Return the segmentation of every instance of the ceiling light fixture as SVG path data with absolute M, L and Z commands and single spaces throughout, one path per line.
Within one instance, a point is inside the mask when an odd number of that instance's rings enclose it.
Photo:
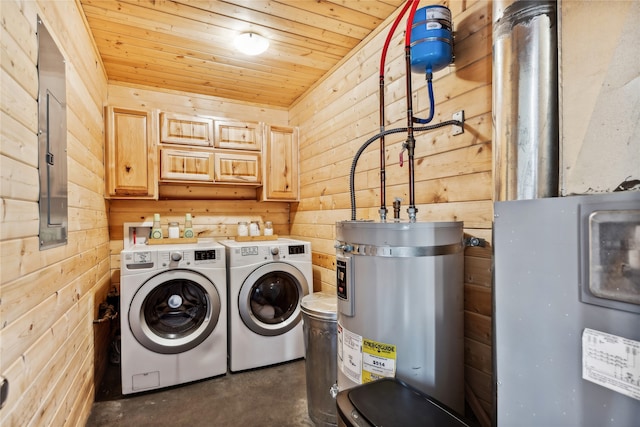
M 254 33 L 244 33 L 239 35 L 235 38 L 234 43 L 235 47 L 241 52 L 247 55 L 252 55 L 250 56 L 258 55 L 266 51 L 269 46 L 269 41 L 265 38 L 261 36 Z

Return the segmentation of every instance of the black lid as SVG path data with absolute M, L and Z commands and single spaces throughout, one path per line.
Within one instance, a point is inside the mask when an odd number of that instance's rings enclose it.
M 385 378 L 349 390 L 349 399 L 357 411 L 373 426 L 396 427 L 432 426 L 445 427 L 466 427 L 470 426 L 458 414 L 436 400 L 421 393 L 396 379 L 390 378 Z

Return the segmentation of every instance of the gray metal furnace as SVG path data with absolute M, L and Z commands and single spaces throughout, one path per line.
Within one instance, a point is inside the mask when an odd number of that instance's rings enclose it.
M 395 377 L 442 402 L 461 414 L 464 410 L 463 337 L 463 222 L 400 222 L 378 223 L 371 221 L 344 221 L 336 224 L 338 319 L 337 331 L 338 339 L 338 388 L 343 390 L 384 377 Z

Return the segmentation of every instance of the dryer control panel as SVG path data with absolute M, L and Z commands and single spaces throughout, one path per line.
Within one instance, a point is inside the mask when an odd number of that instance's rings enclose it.
M 305 245 L 292 245 L 288 246 L 288 251 L 289 255 L 293 255 L 304 254 L 305 252 Z
M 219 258 L 216 250 L 196 250 L 194 253 L 194 260 L 198 263 L 203 263 L 210 262 L 214 261 Z

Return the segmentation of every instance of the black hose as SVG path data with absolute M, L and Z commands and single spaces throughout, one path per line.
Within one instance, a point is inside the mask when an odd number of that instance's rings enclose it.
M 351 220 L 355 221 L 356 219 L 355 179 L 355 171 L 359 158 L 367 147 L 376 140 L 384 136 L 391 134 L 406 132 L 409 128 L 397 128 L 383 131 L 372 137 L 361 146 L 354 156 L 351 167 L 350 174 L 350 180 L 349 184 L 350 188 L 351 212 Z M 463 126 L 463 122 L 456 120 L 451 120 L 428 126 L 413 128 L 413 132 L 427 131 L 451 125 L 452 126 Z

